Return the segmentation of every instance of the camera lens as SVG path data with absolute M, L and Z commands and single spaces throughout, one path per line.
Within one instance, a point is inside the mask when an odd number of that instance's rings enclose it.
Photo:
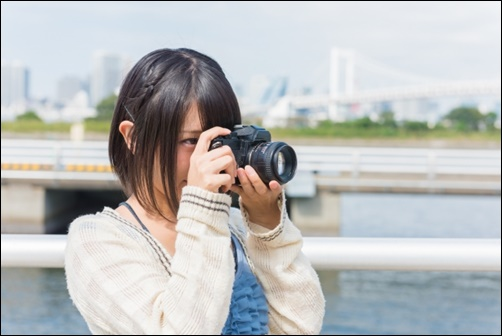
M 281 175 L 284 173 L 285 169 L 285 163 L 284 154 L 281 152 L 278 153 L 277 170 L 279 175 Z
M 295 175 L 297 164 L 296 154 L 292 147 L 283 142 L 266 142 L 256 145 L 249 153 L 248 162 L 256 171 L 263 181 L 267 186 L 270 181 L 275 180 L 281 184 L 284 184 L 290 181 Z

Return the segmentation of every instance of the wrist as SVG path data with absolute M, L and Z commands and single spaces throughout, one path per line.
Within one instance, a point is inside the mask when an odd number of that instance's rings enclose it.
M 253 213 L 248 211 L 249 221 L 255 224 L 271 230 L 275 228 L 279 225 L 281 217 L 281 213 L 279 209 L 275 208 L 268 211 L 262 211 L 259 213 Z

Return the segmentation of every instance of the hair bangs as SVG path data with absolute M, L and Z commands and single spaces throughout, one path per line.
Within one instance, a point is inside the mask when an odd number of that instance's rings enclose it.
M 197 85 L 194 89 L 195 97 L 201 120 L 203 129 L 206 130 L 216 126 L 227 128 L 232 130 L 235 125 L 241 123 L 240 109 L 235 94 L 227 80 L 223 77 L 213 76 L 198 77 Z

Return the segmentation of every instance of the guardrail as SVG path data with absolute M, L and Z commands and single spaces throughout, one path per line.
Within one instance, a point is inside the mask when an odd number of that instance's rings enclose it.
M 473 194 L 501 194 L 501 150 L 404 148 L 322 146 L 294 146 L 298 159 L 297 176 L 288 184 L 287 192 L 293 197 L 312 197 L 316 192 L 316 187 L 326 188 L 337 191 L 396 192 L 454 193 Z M 118 182 L 110 168 L 106 141 L 67 141 L 2 139 L 2 181 L 30 181 L 42 184 L 50 184 L 54 181 L 63 181 L 77 185 L 83 181 L 112 184 L 118 188 Z
M 323 172 L 350 172 L 353 178 L 365 173 L 383 173 L 424 174 L 429 178 L 433 178 L 438 175 L 445 174 L 476 175 L 501 175 L 501 150 L 436 149 L 416 148 L 390 148 L 368 147 L 347 147 L 295 146 L 299 159 L 298 170 L 303 170 Z
M 304 237 L 303 251 L 316 269 L 361 270 L 391 270 L 414 271 L 501 271 L 501 239 L 399 238 L 360 238 L 338 237 Z M 36 267 L 43 268 L 48 267 L 59 268 L 64 266 L 64 249 L 66 245 L 66 235 L 1 234 L 1 267 Z
M 9 139 L 2 139 L 2 152 L 1 156 L 2 170 L 23 170 L 46 171 L 70 171 L 83 172 L 87 171 L 104 172 L 110 172 L 110 166 L 108 156 L 107 141 L 87 141 L 83 142 L 65 141 L 43 140 Z
M 294 146 L 298 159 L 298 171 L 333 172 L 339 173 L 350 172 L 352 176 L 357 176 L 363 173 L 395 173 L 426 174 L 430 179 L 439 174 L 484 175 L 501 176 L 501 150 L 453 149 L 396 148 L 319 146 Z M 109 171 L 108 150 L 106 141 L 89 141 L 77 142 L 67 141 L 2 139 L 2 151 L 1 155 L 2 169 L 25 170 L 89 171 L 102 172 Z

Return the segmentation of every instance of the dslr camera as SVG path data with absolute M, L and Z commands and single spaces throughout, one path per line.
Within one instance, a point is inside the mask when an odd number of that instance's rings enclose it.
M 270 132 L 263 128 L 255 125 L 236 125 L 231 133 L 225 136 L 221 136 L 212 140 L 209 149 L 210 150 L 226 145 L 230 147 L 236 160 L 238 167 L 244 168 L 247 164 L 253 167 L 263 182 L 268 186 L 270 181 L 275 180 L 282 185 L 288 182 L 294 177 L 297 166 L 297 158 L 294 149 L 290 146 L 283 142 L 272 142 Z M 237 179 L 235 184 L 240 184 Z

